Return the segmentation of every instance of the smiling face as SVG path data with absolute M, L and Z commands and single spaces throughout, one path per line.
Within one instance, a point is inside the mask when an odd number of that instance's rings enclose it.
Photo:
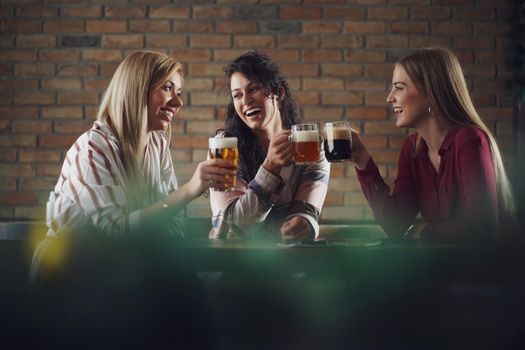
M 394 70 L 392 80 L 392 89 L 387 98 L 387 103 L 392 105 L 396 118 L 396 127 L 408 127 L 415 128 L 427 119 L 429 115 L 429 104 L 426 98 L 416 87 L 410 79 L 405 69 L 400 64 L 396 64 Z
M 159 87 L 149 92 L 148 97 L 148 131 L 163 130 L 167 130 L 169 125 L 182 106 L 183 104 L 181 97 L 182 85 L 182 80 L 181 76 L 177 71 L 168 76 L 165 80 Z
M 236 72 L 232 74 L 230 81 L 233 104 L 238 115 L 249 128 L 262 131 L 275 130 L 281 128 L 281 118 L 276 95 L 272 94 L 268 96 L 261 84 L 247 79 L 241 72 Z

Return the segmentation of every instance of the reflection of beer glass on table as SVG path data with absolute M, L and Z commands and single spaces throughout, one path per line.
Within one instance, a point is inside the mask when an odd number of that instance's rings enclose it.
M 351 127 L 349 123 L 344 121 L 325 123 L 324 149 L 326 158 L 330 162 L 342 162 L 351 160 L 352 154 L 352 148 Z
M 319 128 L 317 124 L 298 124 L 296 125 L 292 125 L 293 159 L 294 163 L 299 165 L 316 163 L 319 159 L 320 155 L 320 141 Z
M 238 160 L 239 156 L 239 152 L 237 146 L 237 137 L 218 137 L 216 138 L 209 138 L 209 154 L 211 159 L 222 159 L 226 160 L 232 164 L 237 167 Z M 236 175 L 226 175 L 226 178 L 231 181 L 227 188 L 223 189 L 213 188 L 213 190 L 218 191 L 234 191 L 236 186 Z

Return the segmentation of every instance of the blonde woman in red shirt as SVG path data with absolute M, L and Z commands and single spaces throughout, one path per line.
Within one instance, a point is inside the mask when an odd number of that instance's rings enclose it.
M 392 87 L 387 99 L 396 117 L 396 126 L 400 128 L 413 128 L 416 132 L 407 137 L 402 146 L 398 164 L 398 173 L 393 190 L 383 181 L 377 167 L 358 134 L 354 134 L 353 156 L 359 181 L 376 218 L 386 233 L 392 238 L 407 236 L 414 239 L 447 242 L 468 242 L 485 241 L 494 237 L 503 225 L 513 221 L 515 210 L 513 197 L 498 146 L 493 136 L 478 114 L 471 100 L 459 61 L 450 50 L 443 48 L 428 48 L 413 51 L 399 60 L 395 65 L 392 81 Z M 414 225 L 414 220 L 419 211 L 424 221 Z

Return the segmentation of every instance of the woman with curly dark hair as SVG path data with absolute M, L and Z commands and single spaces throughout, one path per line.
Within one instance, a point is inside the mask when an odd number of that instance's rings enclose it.
M 289 136 L 291 126 L 298 123 L 297 108 L 288 84 L 281 74 L 277 65 L 269 57 L 256 52 L 247 52 L 228 65 L 225 69 L 226 76 L 230 79 L 231 100 L 227 107 L 225 127 L 216 137 L 233 136 L 238 137 L 239 159 L 237 189 L 232 192 L 224 192 L 212 191 L 210 198 L 213 214 L 211 238 L 238 237 L 275 237 L 278 232 L 285 239 L 315 238 L 318 234 L 319 230 L 317 221 L 326 195 L 330 168 L 322 151 L 319 162 L 309 165 L 296 165 L 291 162 L 292 150 L 292 143 Z

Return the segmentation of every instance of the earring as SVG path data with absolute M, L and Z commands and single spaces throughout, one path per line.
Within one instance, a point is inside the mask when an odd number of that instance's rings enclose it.
M 432 112 L 430 104 L 428 108 L 428 113 L 430 117 L 433 117 L 433 113 Z

